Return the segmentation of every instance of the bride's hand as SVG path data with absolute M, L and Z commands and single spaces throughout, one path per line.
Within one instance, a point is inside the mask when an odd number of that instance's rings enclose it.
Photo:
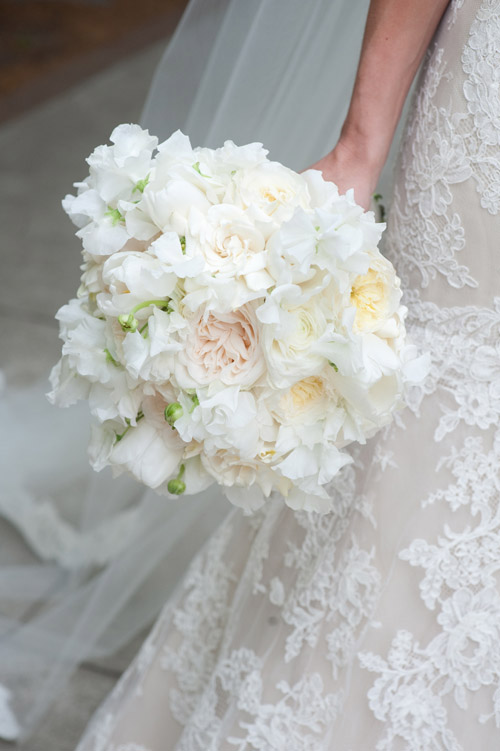
M 333 182 L 337 185 L 341 194 L 345 193 L 348 189 L 353 188 L 355 201 L 364 208 L 369 210 L 372 197 L 376 188 L 379 170 L 369 165 L 368 161 L 357 154 L 355 149 L 340 140 L 332 151 L 307 169 L 316 169 L 321 171 L 325 180 Z

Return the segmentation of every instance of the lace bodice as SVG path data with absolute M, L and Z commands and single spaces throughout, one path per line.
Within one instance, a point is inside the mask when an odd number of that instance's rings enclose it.
M 405 286 L 409 333 L 420 348 L 431 352 L 432 368 L 425 382 L 407 393 L 408 406 L 392 424 L 365 445 L 351 448 L 355 462 L 343 468 L 331 485 L 336 510 L 326 515 L 290 511 L 277 496 L 265 509 L 249 517 L 234 509 L 192 564 L 137 657 L 97 715 L 77 751 L 307 751 L 400 751 L 497 749 L 500 732 L 500 427 L 500 258 L 498 250 L 500 199 L 500 0 L 457 0 L 451 2 L 430 48 L 417 88 L 402 147 L 385 248 Z

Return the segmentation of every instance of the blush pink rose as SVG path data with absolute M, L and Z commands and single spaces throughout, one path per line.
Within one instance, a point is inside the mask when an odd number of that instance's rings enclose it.
M 211 312 L 206 316 L 200 315 L 191 322 L 184 351 L 179 353 L 179 359 L 195 385 L 208 385 L 216 380 L 226 385 L 240 385 L 244 387 L 250 387 L 261 377 L 265 369 L 265 361 L 260 347 L 257 321 L 252 309 L 246 305 L 238 310 L 226 313 Z

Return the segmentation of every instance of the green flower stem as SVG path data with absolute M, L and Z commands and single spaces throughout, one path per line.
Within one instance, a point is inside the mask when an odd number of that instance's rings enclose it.
M 134 314 L 140 310 L 148 307 L 154 305 L 167 312 L 171 312 L 169 305 L 171 298 L 157 300 L 156 299 L 145 301 L 137 305 L 127 314 L 122 314 L 118 316 L 118 321 L 121 326 L 123 331 L 134 332 L 137 330 L 139 323 Z M 140 331 L 141 335 L 145 327 L 143 326 Z
M 125 436 L 132 426 L 129 418 L 125 418 L 125 422 L 127 426 L 121 434 L 115 433 L 116 438 L 115 443 L 118 443 Z M 144 417 L 144 413 L 141 409 L 137 414 L 136 419 L 136 423 L 140 421 Z
M 167 309 L 171 298 L 165 298 L 167 299 L 155 300 L 151 300 L 140 303 L 133 308 L 130 312 L 131 315 L 133 315 L 137 312 L 142 309 L 151 306 L 149 305 L 154 305 L 158 307 Z
M 112 363 L 115 367 L 120 367 L 120 363 L 115 359 L 107 347 L 106 349 L 105 347 L 104 352 L 106 356 L 106 361 Z

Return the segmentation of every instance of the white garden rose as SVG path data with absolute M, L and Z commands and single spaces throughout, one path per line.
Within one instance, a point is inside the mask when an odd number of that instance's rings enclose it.
M 354 329 L 358 332 L 373 332 L 382 328 L 398 309 L 401 297 L 400 281 L 391 263 L 380 254 L 371 252 L 370 265 L 367 272 L 355 278 L 351 287 L 350 299 L 356 310 L 356 315 L 354 321 Z
M 262 213 L 278 223 L 290 218 L 296 206 L 310 208 L 310 198 L 307 183 L 300 175 L 277 162 L 265 162 L 257 168 L 236 172 L 235 179 L 239 198 L 243 208 L 247 209 L 251 207 L 257 216 Z
M 194 388 L 218 382 L 227 385 L 239 384 L 243 388 L 251 387 L 260 379 L 265 370 L 265 361 L 260 342 L 258 322 L 254 312 L 248 305 L 234 312 L 216 314 L 211 312 L 206 315 L 202 312 L 188 320 L 188 325 L 183 335 L 184 345 L 177 357 L 176 379 L 183 388 Z

